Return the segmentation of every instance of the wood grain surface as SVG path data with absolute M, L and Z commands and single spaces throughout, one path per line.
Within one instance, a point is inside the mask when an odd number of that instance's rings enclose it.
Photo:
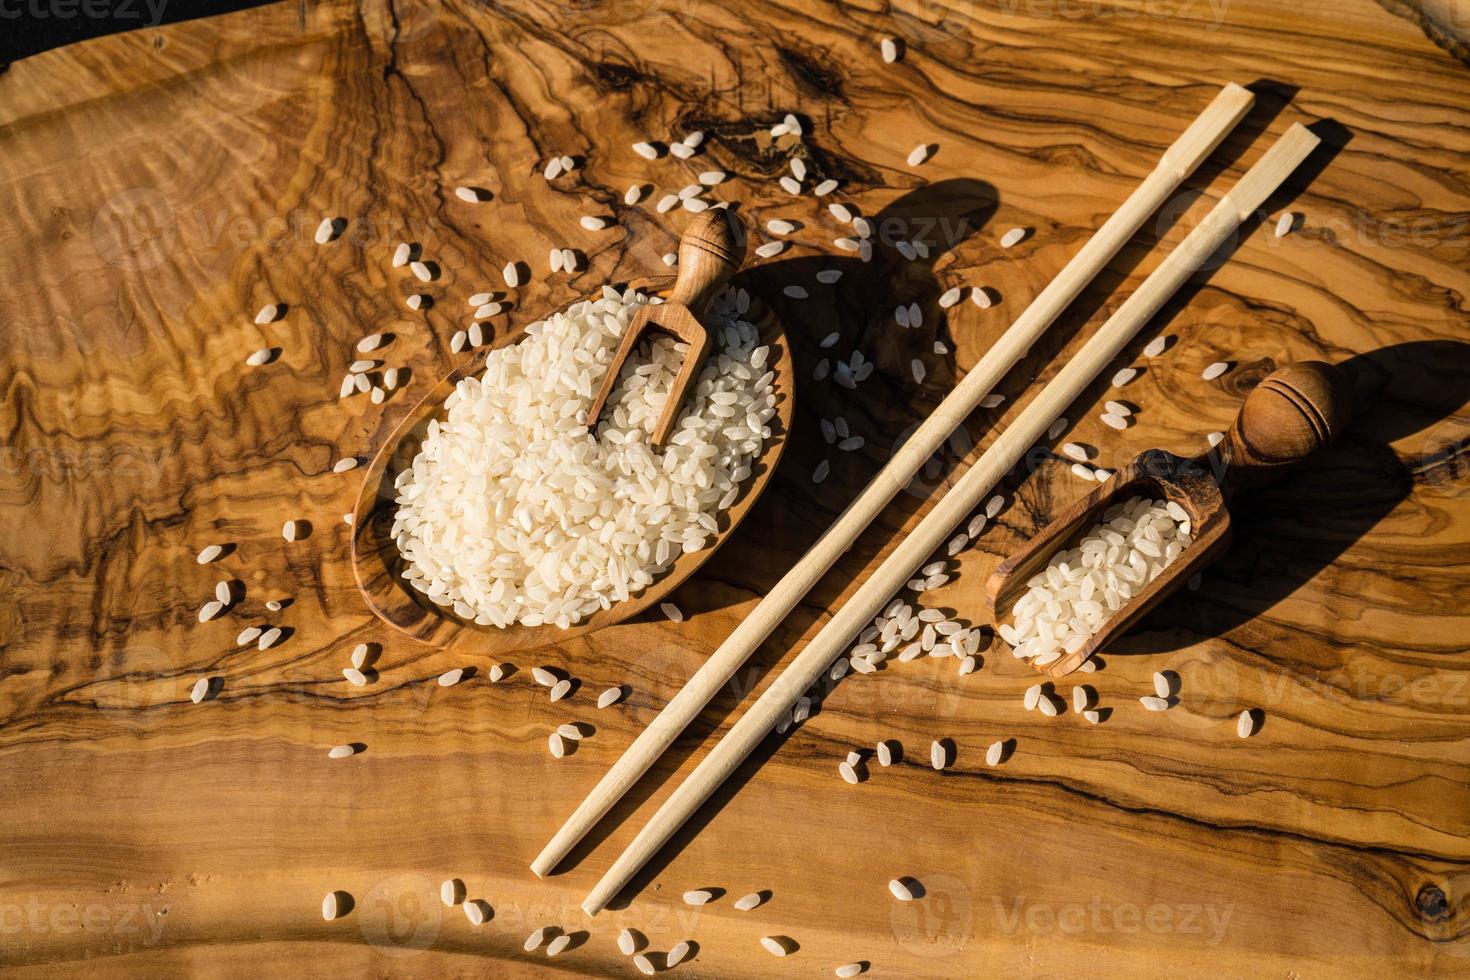
M 89 42 L 19 62 L 0 76 L 1 295 L 0 794 L 0 964 L 31 976 L 633 974 L 616 931 L 640 928 L 656 953 L 689 939 L 698 950 L 670 976 L 816 976 L 864 960 L 872 977 L 998 975 L 1449 976 L 1470 973 L 1470 617 L 1470 389 L 1467 69 L 1400 4 L 1291 2 L 715 3 L 369 3 L 273 6 Z M 710 168 L 732 175 L 707 196 L 737 202 L 748 224 L 798 220 L 792 247 L 744 278 L 783 316 L 798 368 L 796 413 L 786 453 L 766 493 L 728 544 L 674 595 L 687 621 L 649 616 L 518 656 L 513 676 L 492 685 L 486 656 L 435 653 L 377 626 L 354 588 L 345 525 L 358 483 L 331 463 L 360 454 L 455 363 L 448 344 L 479 289 L 509 293 L 501 332 L 609 281 L 656 273 L 689 216 L 652 205 Z M 1176 594 L 1081 677 L 1112 712 L 1100 726 L 1023 709 L 1034 672 L 994 646 L 974 676 L 930 658 L 843 680 L 808 721 L 765 747 L 615 909 L 588 920 L 576 905 L 673 784 L 987 440 L 1276 135 L 1293 121 L 1330 121 L 1328 147 L 1130 352 L 1136 423 L 1119 433 L 1099 422 L 1105 378 L 1074 407 L 1067 433 L 1112 467 L 1153 446 L 1191 455 L 1232 419 L 1246 390 L 1281 363 L 1317 357 L 1352 371 L 1359 415 L 1315 465 L 1231 508 L 1235 542 L 1197 591 Z M 1253 115 L 1002 386 L 1008 402 L 978 415 L 781 629 L 673 752 L 557 875 L 537 881 L 526 864 L 619 752 L 1126 193 L 1221 84 L 1258 81 Z M 993 565 L 1086 489 L 1045 445 L 1014 475 L 1005 508 L 925 601 L 977 622 Z M 412 380 L 381 406 L 335 396 L 358 337 L 393 332 L 385 357 Z M 823 207 L 840 199 L 877 221 L 884 243 L 869 266 L 831 245 L 844 228 Z M 855 391 L 810 378 L 818 360 L 862 350 L 879 368 Z M 846 785 L 837 763 L 887 737 L 903 742 L 903 762 Z M 693 160 L 642 160 L 630 146 L 695 130 L 710 134 Z M 418 241 L 443 274 L 427 286 L 388 264 L 399 240 Z M 451 875 L 494 909 L 479 928 L 436 898 Z M 355 643 L 381 643 L 373 683 L 355 689 L 340 674 Z M 541 663 L 578 678 L 573 697 L 553 705 L 528 676 Z M 1152 714 L 1138 704 L 1161 669 L 1179 675 L 1178 706 Z M 855 453 L 826 446 L 817 420 L 842 415 L 867 444 Z M 596 729 L 564 760 L 546 753 L 547 734 L 570 720 Z M 541 924 L 575 936 L 555 960 L 520 945 Z M 219 621 L 195 618 L 222 577 L 244 592 Z M 288 630 L 276 647 L 235 646 L 240 628 L 270 621 Z M 994 306 L 937 307 L 951 285 L 993 289 Z M 547 274 L 552 246 L 584 252 L 581 272 Z M 334 888 L 353 896 L 350 914 L 324 923 L 319 903 Z M 775 183 L 795 156 L 810 172 L 800 198 Z M 922 881 L 924 897 L 899 904 L 885 885 L 899 875 Z M 580 168 L 548 183 L 540 169 L 557 153 L 581 157 Z M 891 244 L 914 238 L 933 246 L 928 261 L 905 262 Z M 953 768 L 928 768 L 930 741 L 953 740 Z M 271 300 L 290 304 L 279 323 L 256 327 L 253 313 Z M 797 951 L 780 960 L 761 949 L 761 936 L 789 936 Z M 338 242 L 312 242 L 322 217 L 347 219 Z M 530 281 L 505 291 L 498 270 L 525 261 Z M 788 111 L 803 121 L 802 139 L 768 135 Z M 894 306 L 921 305 L 922 327 L 897 328 Z M 1237 713 L 1261 710 L 1260 732 L 1237 739 Z M 680 903 L 692 887 L 724 890 L 702 909 Z M 599 712 L 596 693 L 620 683 L 629 699 Z M 480 669 L 455 688 L 434 679 L 456 665 Z M 1001 766 L 983 764 L 995 739 L 1015 740 Z M 1293 234 L 1272 236 L 1281 209 L 1301 214 Z M 206 567 L 194 555 L 216 541 L 234 549 Z M 882 36 L 905 42 L 897 64 L 880 60 Z M 311 522 L 305 540 L 282 540 L 285 519 Z M 582 230 L 582 214 L 615 216 L 611 230 Z M 459 201 L 457 185 L 486 187 L 491 201 Z M 1157 334 L 1174 338 L 1156 359 L 1138 353 Z M 734 899 L 760 889 L 770 900 L 739 913 Z M 808 188 L 829 176 L 842 187 L 822 202 Z M 1009 227 L 1033 229 L 1014 249 L 998 246 Z M 243 359 L 268 345 L 281 355 L 253 369 Z M 621 203 L 632 183 L 654 185 L 637 206 Z M 436 301 L 416 314 L 403 299 L 421 289 Z M 813 285 L 827 266 L 846 272 L 835 288 Z M 364 751 L 329 761 L 327 748 L 352 741 Z M 1213 383 L 1199 376 L 1216 359 L 1233 368 Z

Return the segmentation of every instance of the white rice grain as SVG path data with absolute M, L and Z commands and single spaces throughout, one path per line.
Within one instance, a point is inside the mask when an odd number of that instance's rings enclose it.
M 767 951 L 776 956 L 783 957 L 787 955 L 790 951 L 786 942 L 780 937 L 767 936 L 761 938 L 760 943 Z
M 448 907 L 453 907 L 463 901 L 465 896 L 465 888 L 463 882 L 459 879 L 455 878 L 442 881 L 440 888 L 440 897 L 443 904 Z
M 932 768 L 936 770 L 943 770 L 948 765 L 948 754 L 946 748 L 939 740 L 931 742 L 930 759 Z
M 1238 717 L 1236 730 L 1239 738 L 1247 738 L 1254 734 L 1256 725 L 1254 716 L 1251 710 L 1247 709 L 1242 711 Z
M 1155 672 L 1152 677 L 1152 682 L 1157 696 L 1162 699 L 1168 699 L 1173 693 L 1172 686 L 1168 677 L 1163 672 Z
M 758 892 L 756 893 L 750 893 L 742 897 L 734 903 L 734 909 L 741 911 L 751 911 L 763 904 L 764 898 L 762 894 Z

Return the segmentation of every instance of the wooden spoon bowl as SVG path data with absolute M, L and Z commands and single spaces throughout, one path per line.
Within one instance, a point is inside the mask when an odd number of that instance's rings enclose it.
M 1192 540 L 1178 558 L 1118 609 L 1080 649 L 1035 669 L 1056 678 L 1070 673 L 1126 631 L 1156 605 L 1226 550 L 1232 533 L 1228 504 L 1236 490 L 1263 482 L 1299 462 L 1334 438 L 1346 423 L 1350 401 L 1346 381 L 1339 370 L 1322 362 L 1298 362 L 1272 373 L 1248 395 L 1217 456 L 1180 457 L 1160 449 L 1144 451 L 1097 488 L 1074 503 L 993 571 L 984 588 L 992 622 L 998 625 L 1028 588 L 1027 581 L 1047 567 L 1055 554 L 1074 547 L 1112 505 L 1137 496 L 1174 502 L 1184 509 L 1190 519 Z
M 641 592 L 564 630 L 552 625 L 531 627 L 514 624 L 504 628 L 476 624 L 437 604 L 409 585 L 402 575 L 406 564 L 390 534 L 397 508 L 395 480 L 417 455 L 431 420 L 445 417 L 444 402 L 461 379 L 482 371 L 485 351 L 478 352 L 437 383 L 383 441 L 380 449 L 365 470 L 353 517 L 351 560 L 359 590 L 371 611 L 392 628 L 413 639 L 438 648 L 492 656 L 566 640 L 629 619 L 665 597 L 703 564 L 737 527 L 769 481 L 781 455 L 790 426 L 794 396 L 794 371 L 784 332 L 770 309 L 752 294 L 750 310 L 741 317 L 756 325 L 762 342 L 771 348 L 766 367 L 774 372 L 775 414 L 769 424 L 772 432 L 734 504 L 719 516 L 720 528 L 712 543 L 697 552 L 681 554 L 667 571 Z M 645 293 L 668 296 L 675 284 L 673 276 L 635 279 L 627 284 Z M 524 335 L 523 326 L 494 341 L 491 350 L 521 341 Z

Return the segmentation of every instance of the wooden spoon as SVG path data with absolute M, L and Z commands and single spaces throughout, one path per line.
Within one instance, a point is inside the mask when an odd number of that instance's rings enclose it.
M 389 534 L 397 508 L 394 480 L 417 454 L 431 420 L 444 417 L 443 403 L 460 380 L 483 370 L 483 351 L 473 356 L 431 388 L 414 409 L 380 442 L 381 448 L 367 468 L 353 514 L 352 565 L 359 590 L 373 613 L 394 629 L 414 639 L 439 648 L 492 656 L 557 642 L 621 622 L 664 598 L 715 552 L 745 516 L 770 479 L 780 457 L 790 426 L 794 393 L 793 365 L 782 328 L 765 304 L 752 295 L 750 310 L 741 316 L 756 326 L 762 341 L 771 348 L 766 365 L 775 373 L 776 414 L 769 424 L 772 431 L 737 501 L 720 516 L 720 529 L 711 544 L 697 552 L 680 555 L 669 570 L 639 594 L 592 615 L 570 628 L 511 626 L 504 628 L 478 625 L 431 601 L 401 578 L 405 563 Z M 678 292 L 686 271 L 681 265 L 679 280 L 665 277 L 634 279 L 628 285 L 647 293 L 662 295 Z M 494 349 L 520 341 L 525 331 L 523 326 L 494 342 Z
M 616 385 L 626 360 L 632 356 L 643 335 L 653 328 L 667 332 L 689 345 L 686 355 L 651 434 L 650 443 L 654 448 L 662 448 L 672 433 L 678 411 L 692 389 L 709 346 L 708 332 L 700 320 L 712 299 L 738 269 L 742 261 L 745 242 L 736 217 L 726 209 L 712 209 L 701 213 L 687 229 L 681 239 L 678 260 L 678 275 L 673 292 L 660 306 L 647 305 L 637 310 L 587 411 L 586 424 L 595 426 L 606 401 Z
M 1175 502 L 1185 510 L 1192 526 L 1192 541 L 1172 564 L 1128 601 L 1080 649 L 1036 669 L 1055 678 L 1071 673 L 1224 551 L 1232 535 L 1228 505 L 1236 489 L 1265 482 L 1337 437 L 1349 415 L 1350 395 L 1346 379 L 1336 367 L 1320 362 L 1297 362 L 1272 373 L 1250 392 L 1219 450 L 1218 463 L 1211 453 L 1187 459 L 1156 448 L 1146 451 L 1119 470 L 1108 481 L 1073 504 L 992 572 L 984 589 L 992 621 L 998 625 L 1028 588 L 1027 581 L 1047 567 L 1055 553 L 1075 547 L 1082 536 L 1097 524 L 1106 508 L 1136 496 Z M 1218 483 L 1211 463 L 1225 465 L 1223 477 Z

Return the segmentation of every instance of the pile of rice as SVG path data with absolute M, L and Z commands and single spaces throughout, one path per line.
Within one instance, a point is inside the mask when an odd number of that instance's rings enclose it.
M 1078 650 L 1131 598 L 1169 566 L 1190 543 L 1192 530 L 1187 513 L 1178 503 L 1135 497 L 1105 510 L 1101 523 L 1090 529 L 1075 548 L 1056 553 L 1045 570 L 1028 580 L 1028 592 L 1017 601 L 1013 609 L 1014 625 L 1000 625 L 998 633 L 1013 649 L 1015 657 L 1030 659 L 1041 667 Z
M 733 503 L 766 439 L 775 407 L 767 354 L 753 325 L 741 318 L 750 304 L 744 290 L 722 293 L 705 319 L 713 347 L 668 445 L 660 452 L 649 447 L 649 437 L 687 348 L 660 332 L 628 362 L 594 433 L 582 420 L 637 307 L 659 299 L 605 287 L 601 299 L 582 302 L 528 327 L 523 341 L 489 352 L 483 376 L 463 379 L 446 401 L 447 418 L 432 422 L 418 455 L 396 480 L 398 508 L 391 534 L 407 563 L 403 577 L 431 600 L 483 625 L 569 626 L 646 588 L 683 553 L 699 551 L 719 529 L 719 514 Z

